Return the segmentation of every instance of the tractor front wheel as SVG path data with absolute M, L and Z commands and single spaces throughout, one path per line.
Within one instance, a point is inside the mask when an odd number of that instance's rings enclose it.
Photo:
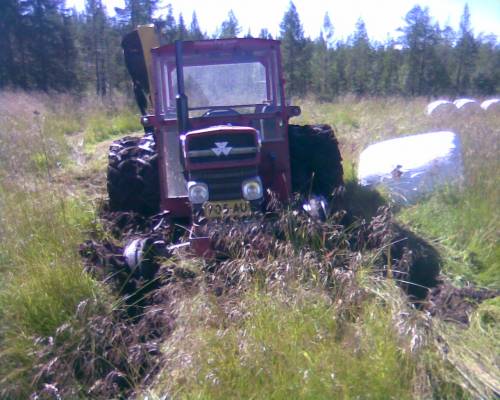
M 112 211 L 133 211 L 145 215 L 151 215 L 157 213 L 159 209 L 160 193 L 158 171 L 158 157 L 153 136 L 146 135 L 142 137 L 133 137 L 129 136 L 115 141 L 111 144 L 108 156 L 107 187 L 109 198 L 109 206 Z

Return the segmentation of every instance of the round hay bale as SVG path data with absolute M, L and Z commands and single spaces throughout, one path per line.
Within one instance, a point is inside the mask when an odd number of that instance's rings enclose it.
M 479 103 L 476 100 L 467 98 L 462 98 L 454 101 L 454 104 L 459 111 L 462 112 L 475 112 L 481 110 Z
M 445 100 L 437 100 L 432 102 L 427 105 L 427 109 L 426 111 L 428 116 L 447 115 L 449 115 L 456 111 L 456 107 L 455 106 L 451 101 Z
M 486 111 L 500 111 L 500 100 L 499 98 L 496 98 L 492 99 L 486 100 L 481 103 L 481 108 Z
M 462 182 L 463 168 L 459 135 L 449 131 L 440 131 L 407 136 L 388 140 L 369 145 L 360 155 L 358 166 L 358 180 L 362 186 L 382 187 L 386 189 L 394 202 L 401 204 L 412 204 L 418 201 L 422 196 L 430 193 L 441 186 Z

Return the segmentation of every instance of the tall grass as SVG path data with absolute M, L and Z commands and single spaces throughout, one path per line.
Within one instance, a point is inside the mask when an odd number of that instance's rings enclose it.
M 71 97 L 21 93 L 3 92 L 0 96 L 0 140 L 2 153 L 0 164 L 0 398 L 27 398 L 33 390 L 34 378 L 39 369 L 37 352 L 40 347 L 40 340 L 51 340 L 62 325 L 71 324 L 79 304 L 86 299 L 94 306 L 89 316 L 105 312 L 113 301 L 102 285 L 84 272 L 78 249 L 90 230 L 95 230 L 95 212 L 92 204 L 80 195 L 71 194 L 53 177 L 64 172 L 64 166 L 71 162 L 72 150 L 68 143 L 68 135 L 76 135 L 81 131 L 87 108 Z
M 185 368 L 174 368 L 165 370 L 161 380 L 174 398 L 197 399 L 244 398 L 265 399 L 317 399 L 340 398 L 413 399 L 412 388 L 415 371 L 414 363 L 409 353 L 403 351 L 391 323 L 391 315 L 378 303 L 365 303 L 354 321 L 347 323 L 339 319 L 335 304 L 321 292 L 296 290 L 293 294 L 252 292 L 243 301 L 244 316 L 240 322 L 231 324 L 223 320 L 212 326 L 197 327 L 194 323 L 189 324 L 191 330 L 182 342 L 175 342 L 176 346 L 171 356 L 180 358 L 183 351 L 193 357 Z M 194 308 L 189 311 L 194 314 L 191 318 L 199 320 L 196 313 L 208 311 Z
M 42 174 L 47 173 L 47 168 L 60 168 L 68 162 L 73 162 L 74 150 L 67 139 L 76 136 L 80 137 L 84 147 L 93 145 L 101 141 L 111 139 L 118 135 L 140 130 L 139 116 L 130 100 L 119 94 L 105 100 L 95 97 L 77 97 L 61 94 L 48 94 L 0 91 L 0 149 L 2 153 L 0 160 L 0 167 L 4 173 L 35 172 Z
M 479 331 L 485 327 L 471 326 L 466 335 L 476 336 L 473 346 L 464 346 L 462 328 L 431 321 L 428 316 L 408 307 L 404 297 L 391 281 L 374 280 L 370 272 L 357 277 L 357 284 L 332 296 L 314 284 L 308 288 L 292 280 L 281 289 L 256 287 L 241 298 L 222 302 L 205 291 L 178 304 L 177 331 L 164 342 L 165 365 L 154 383 L 143 395 L 149 398 L 200 399 L 238 398 L 267 399 L 359 399 L 457 399 L 488 398 L 493 395 L 497 368 L 492 357 L 479 356 L 489 342 L 497 320 L 486 335 Z M 446 358 L 451 352 L 459 356 Z M 453 336 L 443 330 L 453 330 Z
M 66 199 L 59 194 L 51 192 L 49 187 L 39 186 L 35 189 L 27 190 L 5 182 L 0 182 L 1 197 L 0 206 L 2 210 L 0 236 L 2 243 L 0 247 L 0 258 L 2 262 L 0 266 L 0 385 L 9 396 L 26 394 L 32 384 L 37 348 L 36 339 L 52 337 L 60 326 L 71 321 L 81 301 L 88 300 L 105 308 L 109 301 L 101 285 L 84 272 L 78 253 L 78 246 L 84 239 L 85 231 L 90 228 L 94 220 L 93 212 L 88 205 L 76 199 Z

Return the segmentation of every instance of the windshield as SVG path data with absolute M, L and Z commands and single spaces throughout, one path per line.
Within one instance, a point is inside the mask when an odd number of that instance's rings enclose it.
M 270 102 L 271 100 L 267 94 L 266 83 L 266 75 L 264 65 L 258 62 L 251 63 L 226 64 L 195 66 L 184 66 L 184 72 L 185 90 L 189 100 L 189 109 L 214 107 L 221 106 L 233 106 L 255 105 Z M 171 78 L 174 83 L 174 91 L 177 92 L 177 85 L 175 77 L 175 69 L 171 74 Z
M 266 106 L 281 106 L 279 85 L 277 52 L 268 48 L 247 50 L 235 47 L 221 50 L 186 51 L 183 55 L 183 62 L 184 84 L 190 112 L 190 117 L 208 114 L 208 110 L 233 108 L 239 114 L 262 112 Z M 160 112 L 166 119 L 175 118 L 175 97 L 177 93 L 177 81 L 175 59 L 174 54 L 165 54 L 157 64 L 157 75 L 160 79 L 161 88 L 160 99 Z

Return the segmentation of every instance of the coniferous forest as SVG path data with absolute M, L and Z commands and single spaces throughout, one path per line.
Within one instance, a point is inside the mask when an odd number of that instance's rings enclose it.
M 359 19 L 347 40 L 337 40 L 334 27 L 328 14 L 318 24 L 318 38 L 306 37 L 296 8 L 291 1 L 281 20 L 279 38 L 282 42 L 283 60 L 288 93 L 295 96 L 311 95 L 320 100 L 330 100 L 336 96 L 348 94 L 359 96 L 373 95 L 434 96 L 491 95 L 500 92 L 500 44 L 496 35 L 475 34 L 471 28 L 469 8 L 465 6 L 457 32 L 449 26 L 441 26 L 433 19 L 430 9 L 415 5 L 405 16 L 398 35 L 382 43 L 369 39 L 363 20 Z M 65 0 L 1 0 L 0 8 L 0 88 L 81 93 L 91 90 L 104 97 L 116 90 L 128 90 L 129 82 L 122 57 L 120 43 L 122 35 L 140 24 L 154 23 L 164 44 L 177 40 L 240 37 L 251 35 L 244 32 L 235 14 L 230 11 L 215 33 L 209 36 L 199 24 L 196 13 L 188 17 L 179 14 L 169 5 L 160 12 L 158 0 L 125 0 L 125 7 L 110 15 L 102 0 L 86 0 L 84 12 L 66 8 Z M 262 29 L 258 36 L 264 38 L 273 38 L 267 29 Z

